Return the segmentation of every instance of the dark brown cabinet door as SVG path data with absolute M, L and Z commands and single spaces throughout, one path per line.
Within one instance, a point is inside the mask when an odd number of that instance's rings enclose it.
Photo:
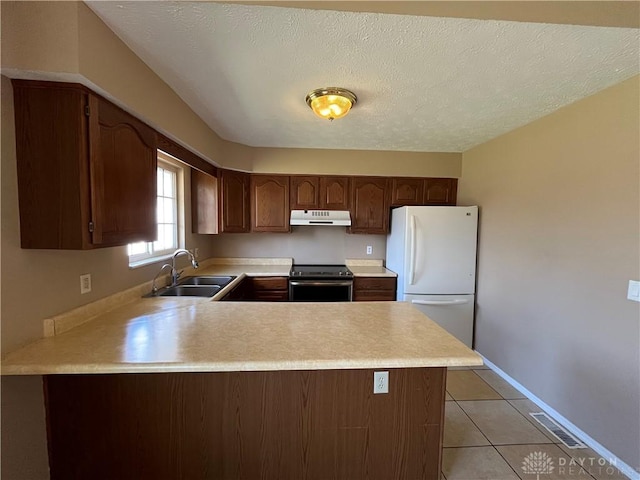
M 192 232 L 199 234 L 218 234 L 218 181 L 216 177 L 205 173 L 195 169 L 191 169 L 191 202 Z
M 249 277 L 250 292 L 247 296 L 247 299 L 255 301 L 288 301 L 289 297 L 288 292 L 288 277 Z
M 354 277 L 353 294 L 353 301 L 396 301 L 396 277 Z
M 156 215 L 156 197 L 157 155 L 155 131 L 125 112 L 108 102 L 90 94 L 89 100 L 90 108 L 90 166 L 92 209 L 94 228 L 92 242 L 104 246 L 121 245 L 138 241 L 153 241 L 157 238 Z
M 425 183 L 424 198 L 423 205 L 456 205 L 457 197 L 457 179 L 453 178 L 426 178 Z
M 327 176 L 291 176 L 290 182 L 291 192 L 291 198 L 290 209 L 314 209 L 345 210 L 349 210 L 349 177 Z
M 350 228 L 350 233 L 360 233 L 383 234 L 388 233 L 389 217 L 388 183 L 386 178 L 374 177 L 353 177 L 351 189 L 351 208 L 352 224 Z
M 155 131 L 114 105 L 95 95 L 82 85 L 66 83 L 14 80 L 17 161 L 22 248 L 83 249 L 119 245 L 142 240 L 153 241 L 156 236 L 155 222 L 157 159 Z
M 289 176 L 275 175 L 251 175 L 251 207 L 252 231 L 257 232 L 290 232 L 289 219 L 290 214 L 289 205 Z
M 331 210 L 349 210 L 349 177 L 324 176 L 320 178 L 320 208 L 323 208 Z
M 417 205 L 422 205 L 424 193 L 424 186 L 425 180 L 422 178 L 392 178 L 391 201 L 391 205 L 394 206 Z
M 220 231 L 223 233 L 246 233 L 250 231 L 249 189 L 250 184 L 249 179 L 249 174 L 230 170 L 219 170 L 220 192 Z
M 294 210 L 319 209 L 319 177 L 315 176 L 290 176 L 290 183 L 291 194 L 290 205 L 290 209 Z
M 423 368 L 390 369 L 391 387 L 387 395 L 372 395 L 373 369 L 227 372 L 139 373 L 88 375 L 46 375 L 44 379 L 50 478 L 54 480 L 86 479 L 95 480 L 188 480 L 323 479 L 360 480 L 440 479 L 445 401 L 446 368 Z

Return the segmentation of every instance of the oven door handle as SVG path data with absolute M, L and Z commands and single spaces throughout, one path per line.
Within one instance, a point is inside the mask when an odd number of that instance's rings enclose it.
M 290 286 L 350 286 L 354 283 L 351 281 L 290 281 Z

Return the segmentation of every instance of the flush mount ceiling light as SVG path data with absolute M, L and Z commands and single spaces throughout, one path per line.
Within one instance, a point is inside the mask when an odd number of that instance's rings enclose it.
M 345 116 L 356 103 L 357 99 L 356 95 L 351 91 L 337 87 L 326 87 L 311 91 L 306 97 L 306 102 L 316 115 L 324 119 L 333 120 Z

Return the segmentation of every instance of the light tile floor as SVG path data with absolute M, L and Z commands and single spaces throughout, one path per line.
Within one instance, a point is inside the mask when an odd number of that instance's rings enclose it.
M 628 478 L 590 449 L 569 449 L 533 419 L 528 413 L 543 411 L 538 406 L 488 368 L 481 367 L 473 369 L 459 368 L 449 369 L 447 376 L 447 387 L 442 475 L 442 480 L 626 480 Z

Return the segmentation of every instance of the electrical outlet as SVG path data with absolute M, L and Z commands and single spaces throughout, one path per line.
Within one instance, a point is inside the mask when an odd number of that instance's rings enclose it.
M 91 292 L 92 288 L 91 283 L 91 274 L 84 274 L 80 276 L 80 292 L 81 294 L 85 294 Z
M 196 247 L 194 250 L 194 256 L 197 260 L 199 256 L 199 248 Z
M 638 302 L 640 302 L 640 282 L 638 281 L 629 280 L 628 289 L 627 299 Z
M 373 394 L 385 394 L 389 392 L 389 371 L 381 371 L 379 372 L 374 372 L 374 383 Z
M 366 248 L 366 253 L 367 255 L 371 255 L 372 253 L 372 246 L 370 245 L 369 244 Z

